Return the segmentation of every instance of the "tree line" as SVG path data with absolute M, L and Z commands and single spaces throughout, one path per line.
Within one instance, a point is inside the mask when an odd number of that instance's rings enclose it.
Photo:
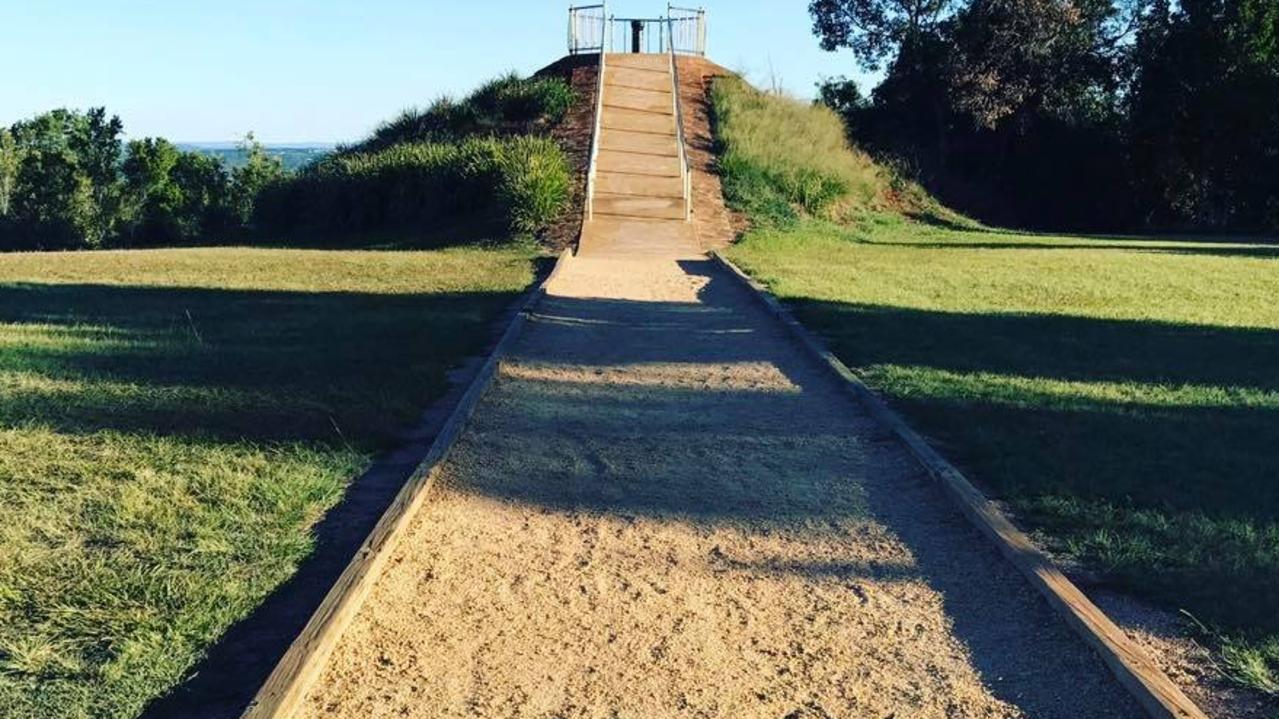
M 862 68 L 884 71 L 882 82 L 866 98 L 853 82 L 837 77 L 820 85 L 821 100 L 843 114 L 857 143 L 910 173 L 948 204 L 988 222 L 1043 229 L 1279 231 L 1279 0 L 957 0 L 812 0 L 809 7 L 814 33 L 825 50 L 849 49 Z
M 283 165 L 250 136 L 245 139 L 246 163 L 230 171 L 219 159 L 183 150 L 161 137 L 122 141 L 123 123 L 100 107 L 85 111 L 57 109 L 0 129 L 0 250 L 28 249 L 32 250 L 177 245 L 223 240 L 245 234 L 252 223 L 254 204 L 260 190 L 284 176 Z
M 488 81 L 459 101 L 443 96 L 424 109 L 412 108 L 377 128 L 368 138 L 319 157 L 291 172 L 249 135 L 239 149 L 244 161 L 229 169 L 220 158 L 183 150 L 161 137 L 122 141 L 123 123 L 100 107 L 81 112 L 61 108 L 0 129 L 0 251 L 80 249 L 211 244 L 245 238 L 288 243 L 302 235 L 349 236 L 381 231 L 421 230 L 445 222 L 471 222 L 478 232 L 537 233 L 566 208 L 572 182 L 565 153 L 549 135 L 577 98 L 563 77 L 508 75 Z

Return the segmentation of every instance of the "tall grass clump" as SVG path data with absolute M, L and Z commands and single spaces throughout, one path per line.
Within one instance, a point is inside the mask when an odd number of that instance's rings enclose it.
M 779 95 L 760 92 L 736 77 L 718 78 L 711 92 L 725 193 L 729 203 L 759 219 L 782 221 L 794 219 L 798 211 L 817 216 L 828 216 L 844 205 L 870 206 L 890 182 L 887 176 L 869 157 L 849 146 L 841 119 L 829 109 Z
M 397 144 L 381 150 L 334 155 L 273 186 L 259 199 L 257 224 L 271 232 L 282 233 L 301 229 L 343 233 L 387 229 L 410 229 L 442 220 L 474 219 L 502 221 L 514 232 L 533 233 L 554 218 L 567 204 L 570 181 L 567 161 L 561 148 L 549 138 L 527 136 L 504 138 L 473 138 L 458 142 L 421 142 Z
M 507 136 L 535 134 L 560 121 L 574 100 L 574 95 L 568 83 L 557 77 L 538 77 L 522 78 L 513 73 L 485 83 L 461 101 L 446 97 L 439 98 L 426 108 L 411 108 L 377 128 L 370 137 L 343 151 L 349 153 L 377 151 L 400 143 L 417 142 L 455 142 L 478 136 Z
M 425 229 L 432 224 L 473 224 L 487 228 L 499 223 L 512 233 L 535 234 L 566 208 L 570 192 L 570 171 L 565 153 L 547 134 L 574 102 L 574 94 L 564 79 L 553 77 L 521 78 L 513 74 L 488 81 L 460 102 L 443 97 L 424 110 L 410 109 L 380 127 L 365 141 L 344 148 L 267 189 L 259 200 L 255 223 L 266 233 L 281 236 L 294 232 L 349 234 L 372 231 Z

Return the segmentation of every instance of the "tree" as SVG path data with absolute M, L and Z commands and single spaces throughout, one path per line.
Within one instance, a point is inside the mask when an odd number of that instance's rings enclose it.
M 163 138 L 147 138 L 130 142 L 127 157 L 123 165 L 123 175 L 131 209 L 129 239 L 133 245 L 161 245 L 184 244 L 227 234 L 237 227 L 232 201 L 230 179 L 219 159 L 192 152 L 183 152 Z
M 864 107 L 844 101 L 836 84 L 822 90 L 824 101 L 842 107 L 860 145 L 919 171 L 918 179 L 945 201 L 986 221 L 1044 228 L 1131 229 L 1136 225 L 1190 229 L 1273 230 L 1279 227 L 1279 0 L 953 0 L 814 0 L 808 6 L 823 49 L 849 48 L 862 67 L 886 66 L 887 72 Z
M 876 70 L 886 58 L 912 54 L 927 36 L 935 34 L 940 24 L 946 19 L 957 0 L 811 0 L 808 11 L 813 19 L 813 33 L 818 36 L 822 50 L 833 51 L 842 48 L 851 48 L 856 59 L 867 69 Z
M 118 209 L 115 201 L 118 196 L 117 179 L 121 125 L 119 118 L 107 116 L 104 109 L 96 108 L 87 113 L 58 109 L 15 124 L 9 132 L 12 142 L 11 151 L 0 150 L 0 183 L 13 178 L 6 198 L 15 233 L 23 234 L 23 246 L 51 244 L 58 247 L 99 246 L 110 237 Z
M 842 76 L 830 78 L 824 78 L 817 84 L 818 94 L 817 102 L 830 108 L 847 120 L 851 118 L 859 111 L 865 109 L 868 103 L 866 98 L 862 94 L 855 81 Z
M 888 152 L 915 166 L 943 168 L 947 162 L 950 112 L 946 88 L 939 78 L 945 77 L 947 57 L 946 25 L 960 0 L 812 0 L 808 8 L 814 22 L 813 29 L 825 51 L 850 48 L 856 60 L 866 69 L 875 70 L 888 58 L 886 78 L 874 93 L 877 118 L 868 118 L 869 127 L 887 127 L 891 122 L 889 116 L 905 123 L 889 143 Z
M 118 177 L 121 148 L 122 123 L 117 116 L 108 117 L 104 107 L 90 108 L 83 116 L 78 116 L 72 125 L 68 141 L 71 151 L 76 155 L 77 163 L 89 182 L 94 203 L 91 244 L 100 244 L 112 234 L 114 225 L 119 213 L 119 201 L 120 197 Z
M 15 190 L 18 170 L 21 160 L 16 141 L 11 132 L 6 128 L 0 127 L 0 218 L 6 217 L 10 214 L 13 195 Z
M 1121 78 L 1120 65 L 1140 12 L 1140 0 L 1125 0 L 1122 6 L 1108 0 L 975 0 L 957 16 L 953 33 L 955 50 L 950 66 L 951 95 L 955 108 L 983 127 L 993 128 L 1006 116 L 1044 111 L 1063 117 L 1075 116 L 1083 118 L 1115 107 Z
M 70 249 L 120 245 L 190 244 L 203 238 L 224 237 L 242 231 L 261 190 L 284 176 L 283 165 L 250 136 L 242 147 L 248 162 L 231 175 L 218 158 L 182 151 L 162 137 L 129 141 L 126 149 L 121 141 L 123 123 L 100 107 L 83 112 L 59 108 L 0 129 L 0 249 Z
M 219 239 L 236 230 L 238 225 L 231 202 L 230 178 L 222 162 L 215 158 L 194 152 L 181 152 L 169 173 L 171 181 L 179 189 L 181 196 L 179 214 L 183 222 L 183 235 L 186 242 L 201 238 L 208 240 Z
M 146 138 L 130 142 L 122 170 L 130 209 L 130 243 L 136 245 L 155 245 L 170 244 L 182 240 L 184 235 L 179 216 L 179 210 L 182 200 L 181 190 L 171 179 L 170 175 L 178 160 L 180 153 L 176 147 L 163 138 Z
M 68 249 L 88 245 L 89 229 L 93 219 L 92 194 L 87 180 L 79 170 L 73 155 L 67 150 L 42 152 L 25 152 L 19 164 L 11 210 L 15 237 L 11 241 L 17 248 L 38 249 Z
M 231 180 L 231 205 L 238 221 L 245 226 L 252 221 L 254 206 L 258 195 L 267 187 L 283 179 L 287 175 L 279 158 L 269 155 L 262 144 L 256 140 L 252 133 L 248 133 L 239 147 L 246 157 L 245 163 L 233 170 Z
M 1144 19 L 1136 44 L 1135 73 L 1128 106 L 1132 167 L 1143 180 L 1136 188 L 1148 225 L 1193 228 L 1272 230 L 1279 228 L 1279 0 L 1187 0 L 1175 6 L 1161 2 Z

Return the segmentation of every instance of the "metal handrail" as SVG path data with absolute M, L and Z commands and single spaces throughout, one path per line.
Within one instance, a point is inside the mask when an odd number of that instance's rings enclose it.
M 606 36 L 608 20 L 605 4 L 600 4 L 601 14 L 601 30 L 594 117 L 585 202 L 585 214 L 588 221 L 593 219 L 593 206 L 603 110 L 607 46 Z
M 624 52 L 637 52 L 652 53 L 654 49 L 654 34 L 651 30 L 656 29 L 656 50 L 658 54 L 665 53 L 668 40 L 666 33 L 668 29 L 667 19 L 663 17 L 653 18 L 627 17 L 614 17 L 609 18 L 608 38 L 610 46 L 615 49 L 622 48 Z M 636 25 L 640 26 L 638 39 L 632 34 Z M 623 39 L 618 43 L 619 32 Z
M 673 21 L 668 15 L 667 19 L 671 42 L 668 43 L 668 56 L 671 70 L 673 103 L 673 111 L 677 132 L 677 147 L 681 178 L 682 192 L 684 203 L 684 220 L 688 222 L 691 218 L 691 168 L 685 146 L 685 138 L 678 67 L 675 50 Z M 671 9 L 668 5 L 668 14 Z
M 705 55 L 706 35 L 706 10 L 680 7 L 668 4 L 667 16 L 661 17 L 623 17 L 609 16 L 603 32 L 605 37 L 598 43 L 617 52 L 665 53 L 672 49 L 678 54 Z M 583 46 L 586 51 L 595 49 L 596 43 Z M 582 6 L 592 9 L 600 6 Z
M 569 6 L 568 49 L 570 54 L 574 55 L 592 51 L 604 52 L 607 17 L 605 5 L 601 4 Z M 592 33 L 596 29 L 589 21 L 599 20 L 599 34 Z M 586 11 L 599 10 L 598 16 Z
M 678 7 L 668 3 L 666 18 L 617 18 L 608 16 L 605 2 L 591 5 L 569 6 L 569 54 L 598 50 L 599 56 L 597 76 L 595 111 L 587 176 L 584 216 L 586 221 L 592 220 L 605 90 L 606 57 L 613 42 L 612 34 L 619 27 L 640 23 L 646 49 L 650 49 L 652 39 L 647 31 L 649 24 L 658 27 L 658 51 L 667 53 L 672 83 L 672 108 L 676 129 L 677 150 L 685 221 L 691 220 L 692 198 L 691 194 L 692 174 L 691 163 L 687 153 L 680 90 L 677 54 L 705 55 L 705 10 Z M 680 36 L 689 41 L 681 48 L 676 33 L 677 21 L 683 31 L 693 22 L 691 39 L 686 31 Z M 594 34 L 593 20 L 599 20 L 599 34 Z M 690 13 L 682 17 L 674 17 L 673 12 Z M 584 12 L 598 9 L 599 15 Z
M 677 53 L 706 56 L 706 11 L 702 8 L 695 8 L 683 7 L 668 3 L 667 18 L 671 22 L 670 33 L 670 43 L 674 45 Z M 677 29 L 684 30 L 690 29 L 688 24 L 692 24 L 690 37 L 688 33 L 677 33 Z M 681 47 L 680 38 L 685 38 L 688 42 Z M 672 13 L 682 13 L 682 16 L 676 16 Z

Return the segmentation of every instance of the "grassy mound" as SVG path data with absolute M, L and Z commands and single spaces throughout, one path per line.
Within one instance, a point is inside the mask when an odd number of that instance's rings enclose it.
M 919 187 L 877 163 L 848 143 L 843 122 L 834 112 L 825 107 L 759 91 L 734 76 L 716 79 L 711 93 L 724 193 L 731 207 L 746 212 L 755 223 L 790 223 L 802 215 L 836 220 L 867 209 L 891 209 L 922 218 L 964 223 L 968 221 L 940 205 Z
M 567 208 L 571 179 L 565 152 L 544 134 L 561 119 L 575 98 L 564 79 L 548 77 L 521 78 L 511 75 L 490 82 L 459 103 L 444 97 L 425 110 L 411 109 L 376 130 L 368 139 L 338 152 L 263 190 L 255 207 L 255 221 L 260 231 L 277 236 L 314 232 L 347 234 L 386 230 L 416 230 L 439 224 L 501 225 L 499 232 L 536 233 Z
M 460 102 L 448 97 L 440 98 L 425 109 L 409 108 L 394 119 L 377 128 L 369 138 L 343 151 L 362 153 L 377 151 L 402 143 L 438 142 L 456 142 L 471 137 L 525 135 L 538 133 L 561 120 L 574 100 L 573 91 L 563 79 L 556 77 L 538 77 L 524 78 L 511 74 L 487 82 Z
M 319 230 L 342 233 L 423 226 L 437 220 L 471 217 L 499 219 L 515 232 L 533 233 L 561 212 L 568 198 L 570 177 L 564 153 L 551 139 L 537 137 L 467 139 L 458 143 L 404 143 L 376 151 L 341 154 L 324 160 L 287 181 L 268 188 L 258 200 L 258 222 L 269 233 L 282 234 L 299 230 Z
M 1048 546 L 1091 567 L 1104 581 L 1172 609 L 1188 611 L 1218 634 L 1221 667 L 1239 683 L 1279 695 L 1279 490 L 1272 475 L 1279 462 L 1279 383 L 1271 369 L 1279 359 L 1279 316 L 1271 299 L 1279 292 L 1279 247 L 1251 242 L 1196 241 L 1185 238 L 1082 237 L 1022 234 L 982 228 L 944 209 L 846 144 L 830 112 L 752 90 L 738 81 L 719 81 L 713 96 L 727 195 L 755 224 L 729 255 L 773 290 L 855 370 L 991 493 L 1009 504 Z

